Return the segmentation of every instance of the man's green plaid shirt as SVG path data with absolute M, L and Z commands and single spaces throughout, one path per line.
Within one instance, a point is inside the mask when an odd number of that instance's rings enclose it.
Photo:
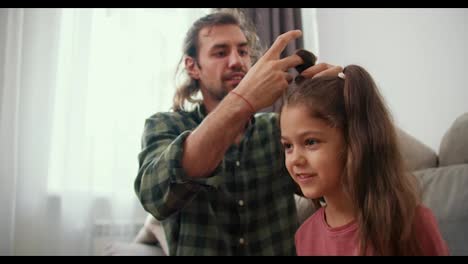
M 222 161 L 210 177 L 202 179 L 191 179 L 186 176 L 181 164 L 184 140 L 202 121 L 206 115 L 204 107 L 199 105 L 192 112 L 169 112 L 156 114 L 146 120 L 142 143 L 142 150 L 139 156 L 139 169 L 135 184 L 135 190 L 144 208 L 162 222 L 167 237 L 170 255 L 295 255 L 294 234 L 298 227 L 298 223 L 293 193 L 297 189 L 284 167 L 284 157 L 281 147 L 277 113 L 259 113 L 252 119 L 240 144 L 230 146 Z

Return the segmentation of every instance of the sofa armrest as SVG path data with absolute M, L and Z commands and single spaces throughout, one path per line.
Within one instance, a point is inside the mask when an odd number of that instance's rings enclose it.
M 152 244 L 159 244 L 163 251 L 165 255 L 168 255 L 168 247 L 166 238 L 164 230 L 161 223 L 150 214 L 149 213 L 142 228 L 138 233 L 134 240 L 135 243 Z
M 139 243 L 118 242 L 114 242 L 107 245 L 104 249 L 103 255 L 106 256 L 165 256 L 164 250 L 156 245 L 151 245 Z

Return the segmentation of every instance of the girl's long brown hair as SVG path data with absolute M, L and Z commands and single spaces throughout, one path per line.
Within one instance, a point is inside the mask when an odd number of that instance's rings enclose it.
M 348 194 L 354 203 L 359 229 L 360 254 L 365 255 L 370 248 L 375 255 L 418 255 L 422 253 L 415 235 L 414 217 L 416 212 L 416 208 L 420 201 L 417 181 L 411 173 L 407 171 L 404 165 L 397 141 L 396 132 L 389 112 L 380 94 L 374 81 L 368 72 L 360 66 L 350 65 L 344 69 L 345 79 L 337 77 L 320 77 L 304 80 L 291 89 L 291 93 L 285 97 L 284 105 L 290 105 L 303 104 L 307 106 L 312 116 L 322 118 L 332 126 L 337 126 L 342 128 L 346 144 L 346 148 L 344 157 L 345 167 L 342 179 L 344 191 Z M 314 200 L 314 205 L 319 206 L 318 200 Z

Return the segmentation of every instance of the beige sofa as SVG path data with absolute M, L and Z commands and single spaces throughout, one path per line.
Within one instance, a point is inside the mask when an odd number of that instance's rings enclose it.
M 457 119 L 445 134 L 441 142 L 438 154 L 434 151 L 404 131 L 398 129 L 398 137 L 407 166 L 420 180 L 423 192 L 423 203 L 432 209 L 438 221 L 441 232 L 449 247 L 451 255 L 468 255 L 468 112 Z M 158 256 L 167 255 L 167 246 L 164 232 L 159 222 L 149 214 L 145 223 L 133 243 L 113 243 L 106 248 L 104 255 L 153 255 Z M 296 196 L 299 220 L 304 221 L 313 211 L 309 200 Z
M 451 255 L 468 255 L 468 113 L 466 113 L 455 120 L 442 139 L 439 150 L 438 155 L 431 151 L 417 153 L 413 153 L 412 157 L 418 157 L 419 164 L 414 168 L 415 174 L 421 181 L 423 192 L 423 201 L 428 207 L 432 209 L 439 223 L 439 227 L 444 238 L 448 244 Z

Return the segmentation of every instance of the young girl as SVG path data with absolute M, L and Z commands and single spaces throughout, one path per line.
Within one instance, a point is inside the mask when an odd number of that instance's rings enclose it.
M 349 65 L 338 77 L 320 77 L 298 80 L 292 90 L 285 98 L 280 118 L 281 138 L 285 153 L 286 166 L 291 176 L 300 187 L 304 196 L 313 199 L 318 210 L 302 224 L 295 236 L 297 255 L 448 255 L 448 248 L 439 231 L 436 220 L 430 209 L 421 204 L 417 181 L 412 174 L 406 171 L 397 144 L 396 133 L 388 111 L 369 73 L 359 66 Z

